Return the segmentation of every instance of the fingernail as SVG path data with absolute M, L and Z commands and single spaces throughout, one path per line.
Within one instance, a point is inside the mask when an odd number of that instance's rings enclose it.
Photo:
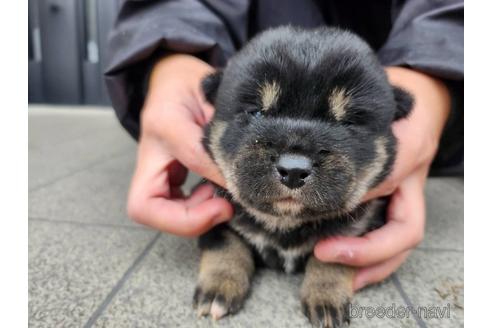
M 344 250 L 339 250 L 336 254 L 335 259 L 343 262 L 351 260 L 354 258 L 354 254 L 353 250 L 347 249 L 342 249 Z
M 218 224 L 226 222 L 230 220 L 231 218 L 230 216 L 224 213 L 221 213 L 213 220 L 214 224 Z
M 342 263 L 347 262 L 354 258 L 354 254 L 353 250 L 345 248 L 341 249 L 337 249 L 337 248 L 332 246 L 330 247 L 327 246 L 318 248 L 317 253 L 320 260 L 325 261 L 341 262 Z

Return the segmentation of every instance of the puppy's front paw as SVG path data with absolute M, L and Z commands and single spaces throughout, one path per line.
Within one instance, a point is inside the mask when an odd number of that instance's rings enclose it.
M 210 314 L 213 319 L 217 320 L 228 314 L 236 313 L 242 306 L 247 293 L 247 286 L 242 279 L 237 279 L 231 276 L 216 275 L 207 279 L 199 283 L 195 290 L 193 301 L 194 308 L 196 309 L 199 316 L 206 316 Z
M 348 298 L 330 295 L 330 290 L 324 291 L 325 295 L 321 294 L 321 291 L 316 291 L 314 295 L 307 295 L 302 298 L 302 308 L 304 313 L 314 327 L 333 328 L 340 327 L 344 324 L 350 324 L 349 307 L 350 298 Z
M 323 263 L 311 255 L 306 267 L 306 273 L 301 290 L 301 298 L 303 311 L 313 325 L 317 327 L 330 328 L 339 327 L 346 323 L 350 324 L 349 309 L 349 303 L 353 294 L 352 289 L 352 284 L 354 269 L 343 265 L 327 263 Z

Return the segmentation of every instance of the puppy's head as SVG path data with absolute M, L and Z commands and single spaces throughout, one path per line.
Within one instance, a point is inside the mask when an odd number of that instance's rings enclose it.
M 267 31 L 256 37 L 234 57 L 229 62 L 225 69 L 206 78 L 203 83 L 204 92 L 208 100 L 215 105 L 216 113 L 206 129 L 204 143 L 225 176 L 228 189 L 238 203 L 255 212 L 301 220 L 337 215 L 354 209 L 368 189 L 380 182 L 389 172 L 394 159 L 395 141 L 391 131 L 391 122 L 406 116 L 412 107 L 412 98 L 403 90 L 393 87 L 388 82 L 385 73 L 367 44 L 350 32 L 325 28 L 308 31 L 284 27 Z

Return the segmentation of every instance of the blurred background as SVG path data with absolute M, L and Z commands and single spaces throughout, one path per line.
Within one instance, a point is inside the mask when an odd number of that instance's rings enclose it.
M 124 0 L 28 0 L 28 18 L 29 26 L 28 45 L 28 69 L 29 73 L 28 98 L 29 103 L 35 103 L 85 105 L 109 105 L 110 103 L 102 77 L 106 62 L 108 34 L 117 14 L 118 7 Z

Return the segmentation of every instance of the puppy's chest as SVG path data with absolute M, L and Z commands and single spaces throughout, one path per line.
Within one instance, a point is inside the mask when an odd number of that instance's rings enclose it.
M 349 236 L 358 236 L 383 225 L 386 201 L 376 200 L 365 204 L 349 214 L 336 218 L 314 222 L 307 222 L 296 228 L 281 230 L 274 232 L 245 211 L 238 215 L 228 225 L 241 236 L 253 249 L 256 255 L 266 266 L 290 273 L 303 269 L 307 257 L 312 254 L 316 242 L 327 237 L 340 235 Z
M 253 249 L 257 257 L 262 263 L 271 268 L 280 270 L 291 273 L 301 270 L 304 266 L 306 259 L 312 252 L 317 239 L 314 235 L 310 236 L 306 236 L 301 240 L 286 240 L 282 240 L 282 236 L 274 236 L 268 232 L 257 229 L 254 225 L 248 226 L 233 220 L 230 224 L 231 228 L 237 232 Z

